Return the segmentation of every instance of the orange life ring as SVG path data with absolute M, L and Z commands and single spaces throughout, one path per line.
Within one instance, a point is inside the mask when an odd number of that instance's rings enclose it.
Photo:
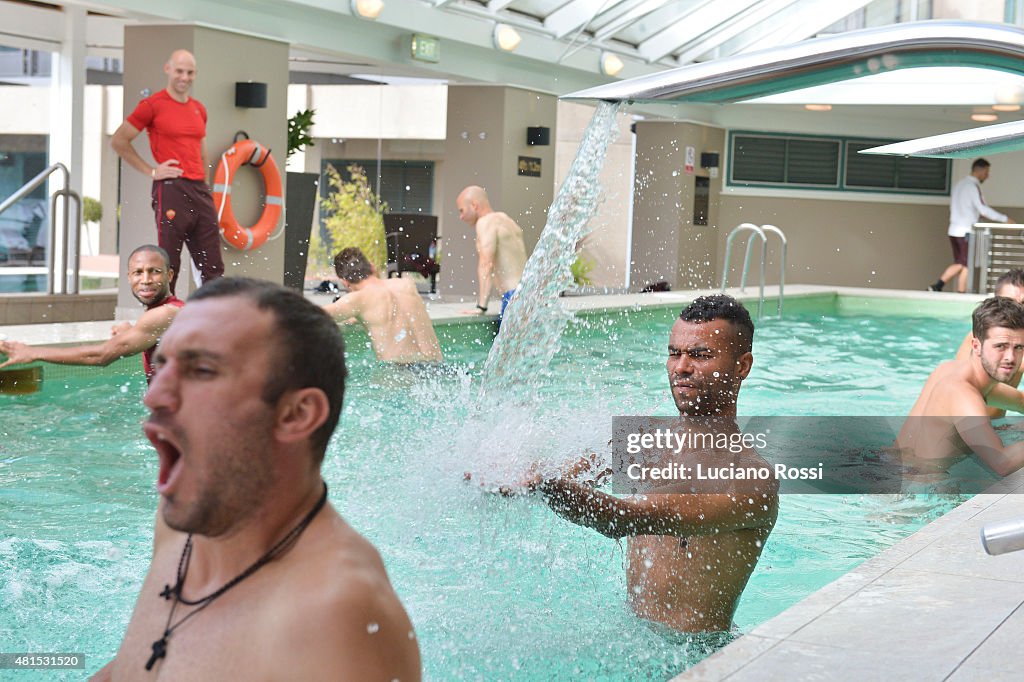
M 276 228 L 282 212 L 283 199 L 281 175 L 268 148 L 247 137 L 237 141 L 222 155 L 216 172 L 213 193 L 214 201 L 218 208 L 218 219 L 222 238 L 229 244 L 240 250 L 246 251 L 258 248 L 264 244 Z M 260 169 L 265 188 L 265 200 L 263 212 L 256 224 L 250 227 L 240 225 L 233 212 L 231 204 L 232 181 L 237 170 L 246 163 Z

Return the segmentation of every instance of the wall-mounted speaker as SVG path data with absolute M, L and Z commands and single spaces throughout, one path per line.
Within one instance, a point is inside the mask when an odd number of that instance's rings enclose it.
M 528 127 L 527 132 L 527 144 L 533 146 L 546 146 L 550 144 L 550 128 L 541 126 L 539 127 Z
M 236 82 L 235 87 L 235 106 L 242 108 L 267 108 L 267 84 L 258 82 Z

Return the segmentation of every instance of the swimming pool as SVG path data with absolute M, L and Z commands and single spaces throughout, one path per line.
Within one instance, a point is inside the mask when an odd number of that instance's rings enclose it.
M 504 431 L 518 434 L 517 443 L 500 443 L 484 425 L 498 423 L 498 417 L 472 411 L 475 382 L 492 341 L 488 325 L 445 325 L 438 330 L 447 358 L 464 369 L 433 381 L 376 365 L 363 334 L 347 332 L 352 373 L 341 428 L 332 441 L 324 469 L 334 506 L 379 548 L 418 632 L 427 679 L 667 679 L 709 653 L 702 637 L 676 643 L 660 636 L 633 616 L 625 602 L 624 546 L 562 520 L 536 500 L 495 498 L 462 481 L 463 470 L 485 470 L 508 453 L 572 453 L 582 446 L 601 447 L 609 440 L 612 414 L 672 414 L 664 373 L 666 335 L 678 308 L 582 315 L 571 324 L 535 406 L 499 417 Z M 47 367 L 44 389 L 38 394 L 0 398 L 0 651 L 83 651 L 89 673 L 102 666 L 118 646 L 149 560 L 157 462 L 141 433 L 143 381 L 135 358 L 104 371 Z M 759 322 L 754 346 L 755 366 L 740 396 L 740 415 L 905 415 L 934 364 L 951 356 L 968 328 L 968 317 L 906 317 L 844 313 L 861 307 L 820 300 L 809 307 L 790 303 L 787 319 Z M 780 518 L 736 614 L 739 630 L 749 630 L 955 505 L 957 497 L 939 503 L 911 497 L 896 504 L 882 496 L 785 495 Z

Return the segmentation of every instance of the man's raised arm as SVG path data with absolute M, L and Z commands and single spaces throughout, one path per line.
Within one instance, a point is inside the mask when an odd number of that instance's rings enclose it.
M 546 480 L 538 486 L 553 510 L 561 516 L 574 523 L 592 528 L 609 537 L 616 538 L 639 535 L 669 535 L 683 537 L 732 531 L 745 528 L 771 527 L 778 512 L 774 484 L 772 490 L 765 489 L 755 494 L 721 494 L 701 493 L 697 494 L 665 493 L 642 495 L 620 498 L 595 490 L 591 486 L 565 477 Z
M 129 329 L 117 333 L 103 343 L 71 347 L 47 346 L 32 346 L 17 342 L 0 341 L 0 351 L 8 356 L 8 360 L 0 364 L 0 369 L 12 365 L 41 361 L 57 364 L 76 365 L 105 366 L 120 358 L 138 354 L 154 346 L 180 309 L 174 306 L 165 305 L 145 312 L 134 326 Z

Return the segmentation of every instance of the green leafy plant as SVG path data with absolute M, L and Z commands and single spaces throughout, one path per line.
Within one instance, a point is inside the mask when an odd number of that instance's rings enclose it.
M 330 192 L 321 201 L 321 209 L 326 239 L 320 234 L 320 230 L 314 230 L 310 242 L 310 268 L 315 272 L 331 272 L 334 255 L 343 248 L 354 246 L 360 248 L 379 273 L 385 272 L 387 254 L 383 216 L 387 207 L 372 191 L 364 170 L 359 165 L 351 165 L 346 169 L 349 177 L 347 182 L 332 165 L 328 165 L 326 172 Z
M 594 284 L 590 274 L 596 265 L 594 260 L 580 253 L 570 267 L 574 282 L 576 286 L 588 286 Z
M 103 210 L 101 202 L 89 196 L 84 196 L 82 200 L 82 220 L 86 223 L 100 222 L 102 218 Z
M 288 140 L 287 157 L 290 157 L 294 152 L 300 151 L 307 146 L 314 146 L 315 143 L 309 132 L 314 123 L 313 119 L 315 111 L 311 109 L 299 111 L 288 119 Z

